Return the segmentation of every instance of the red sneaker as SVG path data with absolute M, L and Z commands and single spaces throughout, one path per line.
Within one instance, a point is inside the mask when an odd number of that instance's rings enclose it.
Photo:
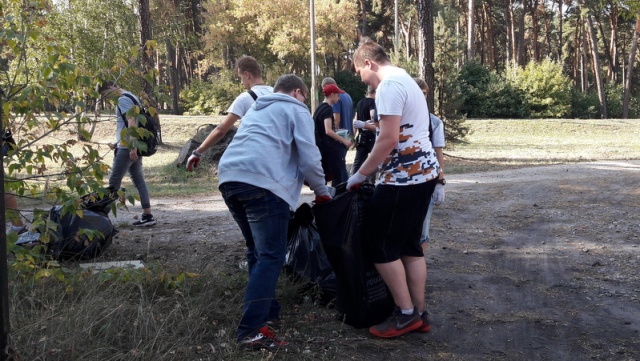
M 369 332 L 377 337 L 388 338 L 396 337 L 417 329 L 422 326 L 422 321 L 416 307 L 411 315 L 404 315 L 397 306 L 392 315 L 385 321 L 377 325 L 375 325 L 369 328 Z
M 246 337 L 244 340 L 240 341 L 240 346 L 249 350 L 261 350 L 276 351 L 282 347 L 286 347 L 290 343 L 283 341 L 277 340 L 275 332 L 267 326 L 262 326 L 255 335 Z

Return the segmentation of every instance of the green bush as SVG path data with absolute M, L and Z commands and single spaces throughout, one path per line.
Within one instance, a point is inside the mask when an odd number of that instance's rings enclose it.
M 592 91 L 588 92 L 581 92 L 576 89 L 572 89 L 571 104 L 571 118 L 580 119 L 593 119 L 599 117 L 599 103 L 598 98 L 596 93 Z
M 610 83 L 605 86 L 605 95 L 607 111 L 608 118 L 622 118 L 623 112 L 623 96 L 624 88 L 622 84 L 614 84 Z
M 486 90 L 490 81 L 490 71 L 479 63 L 469 62 L 462 67 L 457 78 L 459 83 L 463 101 L 460 111 L 468 117 L 472 118 L 483 117 L 479 114 L 479 110 L 483 107 L 484 102 L 487 101 L 486 96 Z
M 570 78 L 563 73 L 562 65 L 549 59 L 546 59 L 539 63 L 531 62 L 523 69 L 517 67 L 510 70 L 507 74 L 507 78 L 515 88 L 520 90 L 524 95 L 526 101 L 529 105 L 532 117 L 539 118 L 561 118 L 569 116 L 571 113 L 572 94 L 571 93 L 572 87 Z
M 522 92 L 513 86 L 501 76 L 476 63 L 468 63 L 462 68 L 458 77 L 463 100 L 461 112 L 471 118 L 523 118 L 528 117 L 529 113 L 528 105 Z
M 196 80 L 192 81 L 190 85 L 181 91 L 180 96 L 181 109 L 183 109 L 185 115 L 216 115 L 224 113 L 234 100 L 244 89 L 242 85 L 236 80 L 229 71 L 224 71 L 213 76 L 207 81 Z

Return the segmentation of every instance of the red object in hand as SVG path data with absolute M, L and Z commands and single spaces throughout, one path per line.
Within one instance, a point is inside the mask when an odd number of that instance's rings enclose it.
M 191 171 L 198 166 L 200 161 L 200 157 L 194 156 L 196 155 L 192 155 L 188 158 L 187 162 L 186 167 L 188 171 Z
M 325 196 L 316 196 L 315 201 L 316 204 L 321 204 L 332 200 L 332 197 L 328 195 L 323 195 Z

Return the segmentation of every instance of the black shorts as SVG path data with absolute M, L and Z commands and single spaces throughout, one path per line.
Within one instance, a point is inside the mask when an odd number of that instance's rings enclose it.
M 370 201 L 365 208 L 364 227 L 363 231 L 364 237 L 362 241 L 367 254 L 374 263 L 388 263 L 399 259 L 404 256 L 423 257 L 423 253 L 420 243 L 422 227 L 428 208 L 429 202 L 437 183 L 437 178 L 427 182 L 414 185 L 400 186 L 378 185 Z

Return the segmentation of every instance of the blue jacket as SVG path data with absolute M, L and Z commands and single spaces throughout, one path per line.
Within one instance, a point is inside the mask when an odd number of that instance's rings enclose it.
M 220 160 L 218 168 L 219 184 L 227 182 L 241 182 L 268 190 L 288 203 L 292 209 L 296 208 L 304 180 L 317 196 L 328 195 L 321 163 L 321 155 L 315 143 L 314 126 L 309 110 L 305 104 L 288 95 L 280 93 L 274 93 L 259 97 L 243 118 L 236 134 Z

